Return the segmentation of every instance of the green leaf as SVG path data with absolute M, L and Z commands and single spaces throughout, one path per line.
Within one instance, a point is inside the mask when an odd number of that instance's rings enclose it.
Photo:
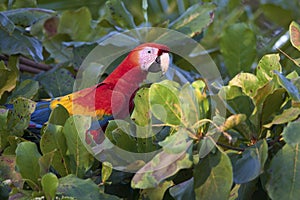
M 84 177 L 85 173 L 91 166 L 93 162 L 93 158 L 92 156 L 88 151 L 81 140 L 82 136 L 85 136 L 88 129 L 89 129 L 91 122 L 91 118 L 85 116 L 76 115 L 69 117 L 65 124 L 63 130 L 63 132 L 65 136 L 68 149 L 67 155 L 70 157 L 70 161 L 71 169 L 72 173 L 79 177 Z
M 56 193 L 57 188 L 59 184 L 58 178 L 52 173 L 48 173 L 43 176 L 41 180 L 41 184 L 43 188 L 44 193 L 46 197 L 46 199 L 55 199 Z
M 155 188 L 151 188 L 142 190 L 142 198 L 145 199 L 163 199 L 166 192 L 168 188 L 172 186 L 173 184 L 173 182 L 171 181 L 166 181 L 162 183 L 157 187 Z
M 44 73 L 38 79 L 43 87 L 44 87 L 46 91 L 49 95 L 51 97 L 57 97 L 65 95 L 70 93 L 73 92 L 74 79 L 71 73 L 66 69 L 62 68 L 58 68 L 58 69 Z
M 59 179 L 59 185 L 57 189 L 57 193 L 59 193 L 65 196 L 74 197 L 72 198 L 79 199 L 91 200 L 100 199 L 106 200 L 115 199 L 120 199 L 114 196 L 102 193 L 99 192 L 99 188 L 98 187 L 92 180 L 88 179 L 84 180 L 79 178 L 74 175 L 69 175 L 67 176 Z
M 36 103 L 28 99 L 22 97 L 18 97 L 18 98 L 14 100 L 13 105 L 13 109 L 8 117 L 8 121 L 7 123 L 10 130 L 12 132 L 17 136 L 21 136 L 23 135 L 23 131 L 28 127 L 30 120 L 31 115 L 34 111 L 36 106 Z
M 238 159 L 233 163 L 234 182 L 238 184 L 245 183 L 255 179 L 257 177 L 263 172 L 265 162 L 266 162 L 268 155 L 268 146 L 266 141 L 265 140 L 261 140 L 252 146 L 247 148 L 242 154 L 241 156 L 237 154 Z
M 163 150 L 167 153 L 173 153 L 178 154 L 185 150 L 187 145 L 189 142 L 189 136 L 186 129 L 180 128 L 178 131 L 167 137 L 162 141 L 158 143 L 159 145 L 163 147 Z
M 296 101 L 300 101 L 300 94 L 296 86 L 291 83 L 288 79 L 279 72 L 278 71 L 274 71 L 277 76 L 278 81 L 281 86 L 284 87 L 292 99 Z
M 191 200 L 195 200 L 195 194 L 193 188 L 194 182 L 194 178 L 192 178 L 188 180 L 172 187 L 171 187 L 169 191 L 172 197 L 177 200 L 184 200 L 186 199 Z
M 7 67 L 5 65 L 3 61 L 0 61 L 0 99 L 3 94 L 6 91 L 10 92 L 11 91 L 15 88 L 19 75 L 19 71 L 18 66 L 19 60 L 17 57 L 13 57 L 11 56 L 9 60 L 9 63 Z
M 279 63 L 280 59 L 279 54 L 266 54 L 268 55 L 264 55 L 259 62 L 256 69 L 256 75 L 258 79 L 261 84 L 264 84 L 271 81 L 273 78 L 274 74 L 274 70 L 281 72 L 282 68 L 280 62 Z
M 39 158 L 40 174 L 42 176 L 46 174 L 50 171 L 51 163 L 52 163 L 55 152 L 56 151 L 52 151 L 52 152 L 47 153 L 43 155 Z
M 9 110 L 7 109 L 0 108 L 0 149 L 2 152 L 7 145 L 8 144 L 8 140 L 7 137 L 11 135 L 10 134 L 8 130 L 8 126 L 7 121 Z
M 214 153 L 211 153 L 200 161 L 194 168 L 194 188 L 196 199 L 207 200 L 215 199 L 222 200 L 222 199 L 227 200 L 229 197 L 230 191 L 233 181 L 232 168 L 230 160 L 228 156 L 222 151 L 219 150 Z
M 38 161 L 41 156 L 39 152 L 38 151 L 36 144 L 32 142 L 22 142 L 17 146 L 16 153 L 16 166 L 18 170 L 22 176 L 30 186 L 33 190 L 39 190 L 39 185 L 40 185 L 39 181 L 40 175 L 40 169 Z
M 14 29 L 13 33 L 9 33 L 1 29 L 0 30 L 0 39 L 1 37 L 0 44 L 0 53 L 9 55 L 13 55 L 20 54 L 28 57 L 32 57 L 36 62 L 39 62 L 43 60 L 43 57 L 42 52 L 43 48 L 41 42 L 37 39 L 33 37 L 28 36 L 22 32 L 18 29 Z
M 226 67 L 229 74 L 232 77 L 242 71 L 250 71 L 252 63 L 253 63 L 256 56 L 256 40 L 254 32 L 244 23 L 238 23 L 230 26 L 226 29 L 221 36 L 220 43 L 220 49 L 223 56 Z
M 103 162 L 102 164 L 101 175 L 102 179 L 102 183 L 105 183 L 108 179 L 112 173 L 113 167 L 111 163 L 107 162 Z
M 198 121 L 200 120 L 199 107 L 196 97 L 196 94 L 194 88 L 188 83 L 181 88 L 181 89 L 179 93 L 180 107 L 182 111 L 182 123 L 189 127 L 193 125 Z
M 35 8 L 28 6 L 28 2 L 24 1 L 27 3 L 26 8 L 15 9 L 9 10 L 2 12 L 5 15 L 16 25 L 22 26 L 23 27 L 27 27 L 32 25 L 38 22 L 39 21 L 44 20 L 53 16 L 57 13 L 56 12 L 52 10 L 45 9 L 39 8 Z
M 248 73 L 238 73 L 234 78 L 230 80 L 229 85 L 232 86 L 236 86 L 242 88 L 242 91 L 247 95 L 251 97 L 255 95 L 258 85 L 258 80 L 256 76 L 252 74 Z
M 54 125 L 58 125 L 63 126 L 68 118 L 69 118 L 69 114 L 65 107 L 59 104 L 52 110 L 52 111 L 49 117 L 49 118 L 48 122 Z
M 136 28 L 136 26 L 132 15 L 126 8 L 124 4 L 121 0 L 108 0 L 110 1 L 106 1 L 106 5 L 107 11 L 106 13 L 109 13 L 108 21 L 117 26 L 122 28 L 131 29 Z
M 300 194 L 300 186 L 297 181 L 300 180 L 300 159 L 299 144 L 292 146 L 286 144 L 282 149 L 278 151 L 271 161 L 270 165 L 268 169 L 268 173 L 269 177 L 265 186 L 267 191 L 270 198 L 274 200 L 287 199 L 297 199 Z
M 36 81 L 29 79 L 25 79 L 27 80 L 22 81 L 16 88 L 12 93 L 9 98 L 10 99 L 14 99 L 20 96 L 21 96 L 28 99 L 32 99 L 37 93 L 39 89 L 39 83 Z
M 48 153 L 54 152 L 54 155 L 51 164 L 56 171 L 62 176 L 66 176 L 66 175 L 71 173 L 70 166 L 70 160 L 68 156 L 66 155 L 68 150 L 67 148 L 66 139 L 62 131 L 63 127 L 58 125 L 54 125 L 50 123 L 42 130 L 43 135 L 40 141 L 40 145 L 41 151 L 44 155 Z
M 131 186 L 134 188 L 141 188 L 141 189 L 157 187 L 163 181 L 169 177 L 173 175 L 181 169 L 183 169 L 191 167 L 192 163 L 191 152 L 192 154 L 192 141 L 189 141 L 186 146 L 185 150 L 177 154 L 175 153 L 168 153 L 162 150 L 160 153 L 156 154 L 154 158 L 140 169 L 134 176 L 131 182 Z
M 135 106 L 133 112 L 131 116 L 132 119 L 137 125 L 142 126 L 146 126 L 150 125 L 151 119 L 150 111 L 149 98 L 149 88 L 143 88 L 139 90 L 138 91 L 135 96 L 134 100 L 134 104 Z
M 89 33 L 93 32 L 92 31 L 91 24 L 92 17 L 90 12 L 88 8 L 84 7 L 79 8 L 81 9 L 75 10 L 68 10 L 63 12 L 60 19 L 58 27 L 58 33 L 66 34 L 70 35 L 71 39 L 77 41 L 87 41 L 88 39 Z
M 300 51 L 300 28 L 299 24 L 298 24 L 294 21 L 292 22 L 291 23 L 289 27 L 290 40 L 293 46 Z
M 291 10 L 287 9 L 284 8 L 286 8 L 284 4 L 284 3 L 280 5 L 275 5 L 275 3 L 271 3 L 273 1 L 269 1 L 270 3 L 262 4 L 261 7 L 262 10 L 264 15 L 269 19 L 278 24 L 281 26 L 288 27 L 288 25 L 293 18 L 294 18 Z M 286 17 L 281 17 L 284 16 Z
M 155 117 L 165 123 L 175 125 L 179 125 L 181 122 L 181 112 L 180 103 L 178 95 L 178 89 L 176 88 L 167 81 L 168 82 L 156 83 L 152 84 L 149 91 L 150 107 L 151 111 Z
M 300 134 L 299 136 L 300 128 L 300 123 L 299 121 L 295 121 L 293 122 L 289 122 L 287 126 L 284 129 L 282 133 L 283 138 L 285 142 L 291 146 L 294 146 L 300 143 Z
M 296 119 L 297 119 L 300 114 L 300 108 L 296 107 L 293 107 L 286 109 L 280 114 L 275 116 L 273 120 L 269 123 L 264 125 L 264 127 L 269 128 L 271 128 L 272 125 L 283 124 L 290 122 Z
M 130 124 L 127 122 L 123 120 L 111 120 L 108 125 L 105 131 L 105 134 L 110 141 L 118 147 L 124 150 L 132 152 L 137 152 L 137 145 L 136 140 L 132 135 L 132 133 L 130 129 Z
M 169 28 L 170 28 L 183 33 L 191 37 L 193 37 L 198 34 L 200 33 L 208 26 L 212 23 L 214 15 L 213 14 L 214 10 L 216 9 L 216 5 L 215 4 L 211 4 L 205 3 L 207 4 L 202 4 L 198 3 L 188 8 L 185 12 L 180 15 L 180 17 L 175 20 L 171 23 L 170 22 Z

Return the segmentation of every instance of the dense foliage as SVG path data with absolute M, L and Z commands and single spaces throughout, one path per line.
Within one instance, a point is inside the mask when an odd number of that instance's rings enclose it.
M 300 93 L 300 58 L 300 27 L 297 21 L 300 17 L 298 1 L 273 1 L 263 0 L 249 1 L 227 0 L 206 1 L 182 0 L 174 1 L 162 0 L 146 1 L 112 0 L 104 1 L 20 0 L 10 1 L 0 0 L 0 104 L 0 153 L 0 199 L 23 199 L 38 198 L 53 199 L 202 199 L 296 199 L 300 194 L 300 156 L 299 152 L 300 134 Z M 138 162 L 126 167 L 139 171 L 133 173 L 114 169 L 109 162 L 100 162 L 92 156 L 79 136 L 85 134 L 91 123 L 91 117 L 75 115 L 71 117 L 62 105 L 54 109 L 47 124 L 38 132 L 28 129 L 30 117 L 36 106 L 35 102 L 41 99 L 58 97 L 72 92 L 76 74 L 81 64 L 90 51 L 108 36 L 131 29 L 149 26 L 166 28 L 178 31 L 199 42 L 208 52 L 218 67 L 224 82 L 210 91 L 207 86 L 206 77 L 200 77 L 191 65 L 178 56 L 173 55 L 173 66 L 180 70 L 190 82 L 181 85 L 174 80 L 164 80 L 140 89 L 135 98 L 135 108 L 130 117 L 135 121 L 121 120 L 110 120 L 105 132 L 106 139 L 128 152 L 145 153 L 161 149 L 148 163 Z M 118 63 L 114 63 L 104 71 L 94 68 L 92 72 L 103 79 Z M 6 104 L 14 104 L 14 110 L 7 109 Z M 154 136 L 153 129 L 162 129 Z M 134 137 L 140 134 L 144 137 Z

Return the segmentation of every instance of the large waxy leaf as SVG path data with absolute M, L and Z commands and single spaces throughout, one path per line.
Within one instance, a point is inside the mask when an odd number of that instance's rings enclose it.
M 74 115 L 76 116 L 71 116 L 66 122 L 63 129 L 63 132 L 65 136 L 68 149 L 68 150 L 67 154 L 70 159 L 71 171 L 74 174 L 79 177 L 84 177 L 85 173 L 91 166 L 93 162 L 93 158 L 92 156 L 88 151 L 81 140 L 81 137 L 78 135 L 85 135 L 91 123 L 91 119 L 90 117 L 80 116 Z
M 254 32 L 244 23 L 238 23 L 230 26 L 225 30 L 221 37 L 220 44 L 220 49 L 224 59 L 229 75 L 233 77 L 235 75 L 242 71 L 250 71 L 251 66 L 254 61 L 256 54 L 256 40 Z
M 229 157 L 224 153 L 219 150 L 214 153 L 211 153 L 200 161 L 194 168 L 194 188 L 196 199 L 207 200 L 215 199 L 222 200 L 222 199 L 227 200 L 229 196 L 231 187 L 233 182 L 232 166 Z
M 192 141 L 189 141 L 186 145 L 186 149 L 179 153 L 168 153 L 164 151 L 159 153 L 149 162 L 140 169 L 135 175 L 132 180 L 131 185 L 134 188 L 148 188 L 157 187 L 163 181 L 169 177 L 173 175 L 181 169 L 187 168 L 191 167 L 192 163 L 191 155 L 192 147 Z
M 297 199 L 300 194 L 300 186 L 298 182 L 300 179 L 300 160 L 299 143 L 293 146 L 286 144 L 275 156 L 272 160 L 269 167 L 268 172 L 269 177 L 266 185 L 266 189 L 270 198 L 275 200 L 286 199 Z
M 150 108 L 154 116 L 163 122 L 169 124 L 175 125 L 179 125 L 181 122 L 181 112 L 180 103 L 178 95 L 178 89 L 172 85 L 175 85 L 173 84 L 167 84 L 171 82 L 169 81 L 164 81 L 162 82 L 153 84 L 150 88 L 149 94 L 150 104 Z
M 247 95 L 251 97 L 255 95 L 258 85 L 258 80 L 256 76 L 252 74 L 248 73 L 239 73 L 239 74 L 234 77 L 234 78 L 230 80 L 229 85 L 232 86 L 236 86 L 242 88 L 242 91 Z
M 74 175 L 69 175 L 67 176 L 59 179 L 59 185 L 57 189 L 57 193 L 64 195 L 62 196 L 67 196 L 72 197 L 76 199 L 95 200 L 98 199 L 110 200 L 119 199 L 117 197 L 99 192 L 99 188 L 98 187 L 92 180 L 88 179 L 84 180 L 79 178 Z
M 268 150 L 268 146 L 265 140 L 260 141 L 254 145 L 248 148 L 242 153 L 241 158 L 240 155 L 234 155 L 239 158 L 233 160 L 233 168 L 234 180 L 236 184 L 246 183 L 254 179 L 260 175 L 263 171 L 265 162 L 266 162 Z
M 32 189 L 37 190 L 38 190 L 39 186 L 40 185 L 38 180 L 40 177 L 40 167 L 38 162 L 40 157 L 41 157 L 40 153 L 38 151 L 36 144 L 32 142 L 23 142 L 18 145 L 18 146 L 16 150 L 16 166 L 21 175 L 23 179 L 27 179 L 27 183 L 31 186 Z
M 293 46 L 298 49 L 299 52 L 300 50 L 300 28 L 299 24 L 298 24 L 294 21 L 292 22 L 291 23 L 289 27 L 290 40 Z
M 54 152 L 54 153 L 51 164 L 54 168 L 61 176 L 65 176 L 70 173 L 71 173 L 70 166 L 70 160 L 68 156 L 66 155 L 67 153 L 67 148 L 66 139 L 62 131 L 63 127 L 58 125 L 54 125 L 50 123 L 50 124 L 47 125 L 43 131 L 43 134 L 40 142 L 40 146 L 41 150 L 44 155 L 48 153 Z
M 178 18 L 172 22 L 169 26 L 169 28 L 174 29 L 192 37 L 202 32 L 204 28 L 205 28 L 211 24 L 213 20 L 213 13 L 216 8 L 216 4 L 201 4 L 199 3 L 194 5 L 189 8 Z
M 171 181 L 166 181 L 162 183 L 157 187 L 155 188 L 151 188 L 142 190 L 142 198 L 145 199 L 163 199 L 166 192 L 168 188 L 172 186 L 173 184 L 173 182 Z
M 187 83 L 181 89 L 179 95 L 180 102 L 180 106 L 182 111 L 182 123 L 186 125 L 184 126 L 191 126 L 195 124 L 200 118 L 199 107 L 196 97 L 196 94 L 194 89 L 191 85 Z
M 137 125 L 142 126 L 146 126 L 150 124 L 151 120 L 149 100 L 149 89 L 147 88 L 141 88 L 136 94 L 134 100 L 135 107 L 131 117 Z
M 18 63 L 19 61 L 17 57 L 15 57 L 11 56 L 8 64 L 6 67 L 3 61 L 0 61 L 0 99 L 2 95 L 5 91 L 11 92 L 9 91 L 11 91 L 15 88 L 19 74 Z
M 41 180 L 41 184 L 43 188 L 43 190 L 47 199 L 54 199 L 56 195 L 56 191 L 59 184 L 59 183 L 58 179 L 56 175 L 52 173 L 48 173 L 43 176 Z
M 285 127 L 283 132 L 282 135 L 286 143 L 292 146 L 294 146 L 300 143 L 300 133 L 299 135 L 300 129 L 300 123 L 299 121 L 295 121 L 293 122 L 289 122 L 287 126 Z
M 273 79 L 274 70 L 281 72 L 282 68 L 280 62 L 279 63 L 280 59 L 279 54 L 266 54 L 268 55 L 264 55 L 259 62 L 256 69 L 256 75 L 258 79 L 261 84 L 264 84 L 268 82 L 272 79 Z

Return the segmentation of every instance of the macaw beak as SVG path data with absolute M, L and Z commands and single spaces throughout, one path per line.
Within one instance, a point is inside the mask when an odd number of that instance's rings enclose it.
M 168 68 L 170 64 L 170 57 L 168 53 L 167 52 L 163 52 L 161 55 L 156 58 L 155 63 L 154 61 L 148 69 L 149 72 L 157 72 L 162 71 L 162 74 L 165 74 L 168 69 Z

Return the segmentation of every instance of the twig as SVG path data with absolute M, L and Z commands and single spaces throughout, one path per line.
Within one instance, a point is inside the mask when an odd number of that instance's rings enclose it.
M 238 151 L 245 151 L 245 149 L 244 148 L 236 147 L 235 147 L 221 143 L 220 142 L 216 142 L 216 144 L 225 148 Z

